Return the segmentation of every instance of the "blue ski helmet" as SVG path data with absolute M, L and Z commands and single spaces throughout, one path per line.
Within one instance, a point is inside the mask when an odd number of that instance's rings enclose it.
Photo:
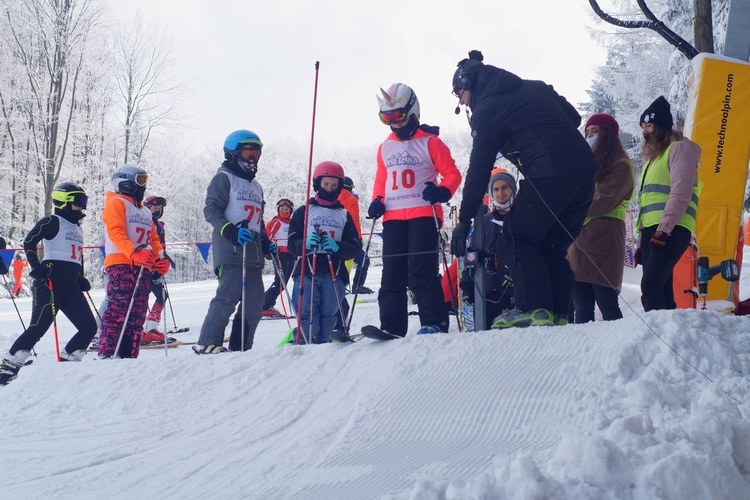
M 225 159 L 230 160 L 240 148 L 244 144 L 254 144 L 262 148 L 263 144 L 258 135 L 251 131 L 247 130 L 237 130 L 228 135 L 225 141 L 223 150 Z

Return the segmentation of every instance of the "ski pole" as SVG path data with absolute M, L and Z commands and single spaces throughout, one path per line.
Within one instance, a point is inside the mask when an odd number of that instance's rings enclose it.
M 241 352 L 244 352 L 245 326 L 246 293 L 246 288 L 247 266 L 246 260 L 247 248 L 247 243 L 243 242 L 242 263 L 242 279 L 241 302 L 241 308 L 242 306 L 241 315 L 241 342 L 240 340 L 241 348 Z
M 168 349 L 167 326 L 167 321 L 166 314 L 163 314 L 162 316 L 164 332 L 165 357 L 168 357 Z M 166 277 L 162 275 L 163 284 L 162 291 L 162 295 L 163 303 L 165 304 L 168 295 L 166 289 Z
M 443 240 L 440 231 L 440 226 L 436 211 L 435 204 L 431 205 L 435 223 L 440 251 L 442 258 L 443 267 L 448 283 L 451 295 L 452 303 L 457 305 L 458 304 L 449 271 L 444 247 L 441 243 Z M 456 307 L 456 316 L 459 332 L 463 332 L 462 320 L 458 312 L 458 307 Z
M 131 312 L 137 290 L 139 285 L 140 279 L 143 273 L 144 267 L 145 266 L 141 265 L 138 272 L 134 288 L 131 296 L 126 314 L 121 331 L 116 344 L 116 348 L 113 356 L 118 356 L 120 348 Z
M 55 339 L 56 352 L 57 356 L 57 362 L 62 362 L 61 357 L 59 341 L 58 329 L 56 319 L 56 314 L 54 296 L 53 286 L 52 279 L 49 277 L 47 281 L 50 292 L 50 301 L 51 311 L 53 318 L 53 327 Z
M 342 324 L 346 329 L 346 319 L 344 315 L 343 309 L 343 305 L 340 293 L 338 289 L 336 275 L 333 265 L 332 257 L 330 251 L 327 251 L 326 253 L 330 272 L 339 309 L 339 314 L 342 320 Z M 345 331 L 346 335 L 349 335 L 348 328 Z
M 280 285 L 283 289 L 286 294 L 291 308 L 292 302 L 288 294 L 285 277 L 282 270 L 279 255 L 278 257 L 278 253 L 274 258 L 272 255 L 272 261 L 274 269 L 280 281 Z M 286 308 L 284 304 L 284 299 L 282 293 L 281 298 L 282 307 L 289 327 L 292 328 Z
M 13 293 L 11 291 L 10 296 L 10 297 L 13 303 L 15 309 L 18 315 L 20 321 L 25 332 L 26 329 L 25 324 L 23 320 L 20 312 L 17 306 Z M 10 286 L 5 275 L 2 275 L 7 289 L 8 288 L 11 287 Z
M 359 290 L 360 283 L 354 283 L 354 289 L 355 291 L 353 301 L 350 308 L 349 315 L 348 319 L 344 322 L 345 330 L 348 335 L 353 317 L 354 308 L 355 308 Z M 377 218 L 372 218 L 372 224 L 371 229 L 368 238 L 365 250 L 365 258 L 363 261 L 368 257 L 370 245 L 376 224 Z
M 317 246 L 312 248 L 313 253 L 312 260 L 311 282 L 310 299 L 310 308 L 308 316 L 309 325 L 308 326 L 308 335 L 304 342 L 307 344 L 314 342 L 313 331 L 313 317 L 315 284 L 315 280 L 317 268 Z
M 92 306 L 92 307 L 100 321 L 100 322 L 104 322 L 91 296 L 89 291 L 84 292 L 87 296 Z
M 174 328 L 175 331 L 178 330 L 172 305 L 171 300 L 170 293 L 169 295 L 167 284 L 165 279 L 164 284 L 165 292 L 166 296 L 166 300 L 169 305 L 170 312 L 173 320 Z M 166 329 L 166 325 L 165 323 L 165 327 Z M 165 333 L 166 335 L 166 330 Z
M 307 263 L 306 257 L 307 253 L 305 244 L 308 234 L 309 208 L 312 180 L 312 168 L 315 126 L 317 102 L 318 83 L 319 71 L 319 61 L 315 61 L 315 71 L 314 92 L 312 114 L 312 120 L 308 166 L 307 186 L 306 195 L 305 214 L 303 226 L 301 260 L 303 264 Z M 306 265 L 302 265 L 300 272 L 297 323 L 297 329 L 295 337 L 295 344 L 299 345 L 299 336 L 302 332 L 301 322 L 304 294 L 304 282 Z

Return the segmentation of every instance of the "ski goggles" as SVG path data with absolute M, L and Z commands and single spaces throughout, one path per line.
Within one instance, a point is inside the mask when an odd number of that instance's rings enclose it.
M 57 191 L 53 191 L 51 196 L 53 200 L 63 203 L 59 208 L 64 208 L 70 205 L 75 205 L 80 207 L 83 209 L 87 209 L 87 204 L 88 198 L 85 193 L 80 191 L 76 192 L 68 192 L 66 193 Z
M 388 125 L 396 124 L 403 122 L 407 118 L 408 114 L 405 108 L 396 109 L 387 111 L 382 111 L 379 113 L 379 117 L 382 123 Z
M 258 146 L 253 144 L 254 145 L 247 145 L 241 146 L 238 152 L 238 156 L 244 161 L 248 162 L 253 161 L 257 162 L 261 155 L 261 150 Z
M 135 174 L 134 179 L 135 183 L 139 186 L 146 186 L 148 181 L 148 174 L 143 173 L 145 174 Z
M 289 200 L 280 200 L 277 204 L 277 209 L 284 207 L 286 207 L 290 209 L 290 210 L 293 209 L 293 203 Z

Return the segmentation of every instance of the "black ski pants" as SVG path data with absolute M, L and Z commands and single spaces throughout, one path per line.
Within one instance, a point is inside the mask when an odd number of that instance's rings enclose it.
M 673 269 L 689 245 L 691 238 L 691 233 L 688 229 L 681 226 L 675 226 L 663 248 L 652 248 L 649 242 L 659 226 L 655 225 L 641 229 L 640 242 L 641 260 L 643 267 L 643 271 L 641 283 L 641 290 L 642 294 L 641 301 L 645 311 L 676 308 L 673 289 Z
M 595 172 L 572 176 L 521 180 L 518 193 L 505 222 L 503 236 L 500 241 L 499 254 L 509 261 L 513 283 L 515 308 L 525 312 L 537 309 L 546 309 L 561 316 L 567 316 L 570 303 L 574 277 L 566 257 L 568 247 L 579 233 L 593 196 Z
M 408 329 L 407 286 L 416 296 L 421 326 L 437 326 L 447 333 L 449 324 L 448 311 L 444 299 L 439 274 L 438 234 L 434 218 L 421 217 L 414 219 L 383 222 L 383 269 L 378 297 L 381 328 L 393 334 L 405 336 Z
M 31 319 L 27 329 L 23 332 L 10 348 L 9 353 L 13 355 L 20 350 L 31 350 L 48 330 L 53 322 L 53 306 L 55 314 L 61 310 L 74 326 L 78 330 L 65 346 L 65 351 L 69 353 L 87 349 L 97 330 L 97 325 L 93 315 L 84 295 L 77 284 L 70 284 L 61 279 L 53 281 L 53 294 L 44 282 L 36 281 L 32 288 L 33 302 Z

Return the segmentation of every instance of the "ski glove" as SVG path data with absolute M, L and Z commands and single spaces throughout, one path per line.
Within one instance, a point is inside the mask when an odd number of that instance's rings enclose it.
M 52 266 L 49 267 L 43 264 L 36 266 L 28 275 L 36 280 L 43 280 L 52 278 Z
M 154 270 L 161 275 L 165 275 L 169 271 L 170 265 L 169 260 L 163 258 L 156 261 L 153 266 Z
M 274 259 L 278 257 L 278 248 L 276 244 L 272 241 L 271 240 L 268 244 L 267 251 L 264 253 L 269 254 L 274 258 Z
M 660 231 L 656 231 L 650 239 L 649 244 L 651 248 L 658 249 L 663 248 L 665 245 L 669 236 L 664 232 Z
M 466 241 L 471 226 L 470 223 L 464 222 L 459 222 L 453 230 L 451 240 L 451 252 L 454 256 L 463 257 L 466 253 Z
M 449 202 L 451 196 L 451 192 L 447 187 L 437 186 L 432 182 L 426 182 L 425 187 L 422 192 L 422 199 L 433 204 Z
M 382 197 L 378 196 L 375 200 L 372 201 L 368 209 L 368 217 L 372 219 L 378 219 L 384 214 L 385 210 L 385 206 L 382 201 Z
M 88 279 L 87 279 L 83 276 L 79 276 L 78 279 L 78 285 L 82 292 L 86 292 L 91 290 L 91 285 Z
M 151 267 L 154 263 L 154 256 L 152 251 L 144 245 L 140 245 L 136 249 L 131 256 L 131 260 L 133 261 L 135 265 L 140 266 Z
M 338 243 L 326 232 L 324 232 L 321 237 L 321 248 L 329 253 L 334 253 L 338 251 L 339 247 Z
M 321 243 L 321 238 L 317 231 L 314 230 L 309 232 L 306 242 L 306 246 L 307 250 L 311 250 L 316 247 L 319 247 Z
M 253 242 L 255 237 L 254 233 L 245 227 L 241 227 L 238 231 L 237 237 L 237 241 L 240 245 L 249 244 Z

